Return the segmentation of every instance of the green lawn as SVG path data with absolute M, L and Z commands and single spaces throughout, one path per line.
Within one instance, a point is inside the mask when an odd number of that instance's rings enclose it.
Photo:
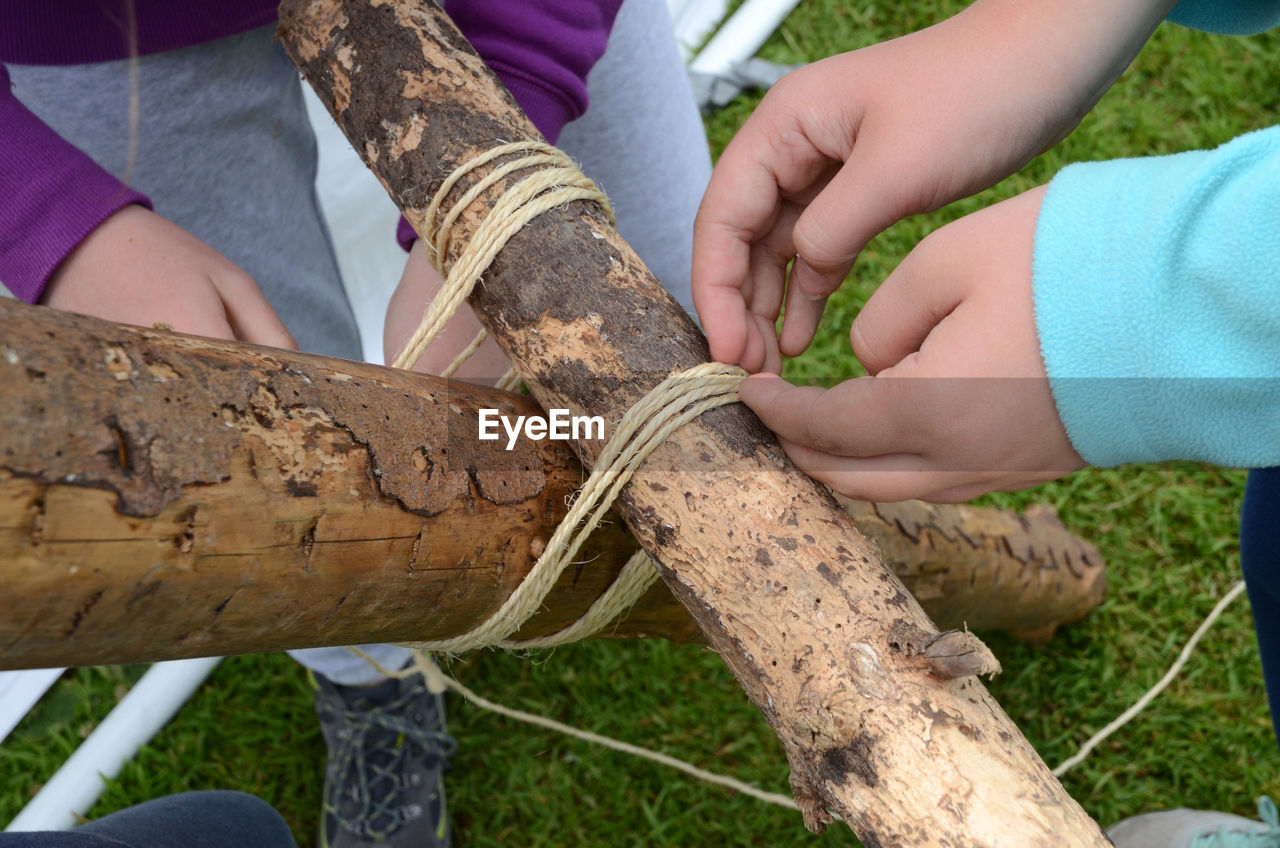
M 1000 634 L 984 634 L 1006 668 L 990 688 L 1052 767 L 1159 679 L 1186 639 L 1238 575 L 1237 517 L 1244 473 L 1180 464 L 1082 472 L 1032 492 L 987 499 L 1007 507 L 1048 500 L 1072 529 L 1095 542 L 1109 562 L 1111 591 L 1103 607 L 1041 648 L 1030 648 Z M 821 837 L 805 833 L 796 814 L 697 783 L 673 771 L 455 705 L 451 728 L 461 744 L 448 785 L 462 846 L 793 846 L 857 844 L 842 826 Z M 867 295 L 923 234 L 958 215 L 1046 180 L 1067 162 L 1167 152 L 1213 145 L 1274 122 L 1280 100 L 1280 34 L 1243 39 L 1213 37 L 1165 25 L 1140 59 L 1072 137 L 994 190 L 939 212 L 904 222 L 871 243 L 847 287 L 832 300 L 822 332 L 810 354 L 787 367 L 794 378 L 851 373 L 846 328 Z M 579 645 L 532 658 L 489 653 L 453 667 L 466 684 L 496 700 L 674 754 L 777 791 L 786 791 L 787 769 L 779 745 L 713 653 L 651 641 Z M 1255 795 L 1280 796 L 1280 761 L 1266 706 L 1249 611 L 1241 600 L 1215 626 L 1174 685 L 1143 714 L 1064 779 L 1070 792 L 1103 824 L 1140 811 L 1182 805 L 1251 813 Z M 93 816 L 162 794 L 191 788 L 237 788 L 260 794 L 287 815 L 304 847 L 313 844 L 323 750 L 303 673 L 285 656 L 228 659 L 168 728 L 112 783 Z M 0 822 L 9 820 L 141 671 L 96 667 L 69 674 L 0 749 Z M 812 60 L 919 28 L 960 8 L 956 2 L 865 3 L 805 0 L 765 49 L 765 57 L 786 62 Z M 745 97 L 708 122 L 714 145 L 721 148 L 757 100 Z

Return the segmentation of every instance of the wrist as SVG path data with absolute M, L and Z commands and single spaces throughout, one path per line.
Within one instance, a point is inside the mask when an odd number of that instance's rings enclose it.
M 60 299 L 59 293 L 66 281 L 75 278 L 84 266 L 96 264 L 99 244 L 113 239 L 121 226 L 128 226 L 137 218 L 155 215 L 148 207 L 136 202 L 130 202 L 106 216 L 77 243 L 67 253 L 51 271 L 36 302 L 57 307 Z
M 1081 0 L 1071 3 L 1026 3 L 1021 0 L 979 0 L 952 19 L 958 26 L 958 38 L 972 42 L 973 61 L 989 66 L 1005 82 L 1007 100 L 1032 114 L 1046 115 L 1052 129 L 1044 145 L 1045 150 L 1063 137 L 1087 114 L 1138 54 L 1158 25 L 1176 5 L 1178 0 L 1134 0 L 1117 4 L 1111 0 Z

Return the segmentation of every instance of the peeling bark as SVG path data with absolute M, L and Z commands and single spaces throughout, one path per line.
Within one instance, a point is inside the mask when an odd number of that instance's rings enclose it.
M 520 441 L 510 453 L 502 443 L 477 441 L 477 408 L 497 408 L 509 415 L 542 413 L 529 398 L 365 364 L 130 327 L 0 300 L 0 575 L 0 668 L 138 661 L 352 643 L 424 640 L 461 634 L 498 608 L 529 569 L 566 510 L 565 501 L 583 479 L 580 465 L 560 443 Z M 546 608 L 520 635 L 548 634 L 579 618 L 636 549 L 620 522 L 596 532 L 584 553 L 592 567 L 567 571 Z M 662 587 L 655 587 L 616 631 L 618 635 L 661 634 L 680 641 L 699 638 L 696 627 Z
M 927 658 L 891 646 L 890 632 L 901 624 L 936 634 L 937 630 L 831 496 L 794 468 L 761 424 L 742 407 L 718 408 L 671 436 L 638 472 L 617 506 L 636 537 L 660 562 L 663 576 L 779 735 L 792 767 L 792 785 L 809 828 L 821 830 L 834 809 L 868 845 L 1107 846 L 1106 837 L 1061 787 L 977 679 L 939 680 Z M 545 213 L 512 239 L 468 301 L 516 365 L 542 406 L 617 418 L 665 376 L 707 360 L 707 348 L 698 332 L 592 203 L 575 202 Z M 535 131 L 438 8 L 391 0 L 287 0 L 281 6 L 281 36 L 286 48 L 412 223 L 421 228 L 422 210 L 435 187 L 459 165 L 500 141 L 538 138 Z M 504 181 L 460 215 L 446 264 L 454 262 Z M 591 465 L 598 445 L 578 444 L 583 464 Z M 456 192 L 464 192 L 478 175 L 462 180 Z M 772 565 L 756 560 L 763 547 Z
M 1095 546 L 1069 532 L 1049 505 L 1033 506 L 1023 514 L 965 505 L 938 505 L 915 501 L 887 504 L 854 501 L 836 495 L 860 531 L 878 544 L 885 558 L 938 625 L 945 628 L 1004 629 L 1032 642 L 1046 642 L 1059 626 L 1081 618 L 1103 601 L 1106 589 L 1106 568 Z

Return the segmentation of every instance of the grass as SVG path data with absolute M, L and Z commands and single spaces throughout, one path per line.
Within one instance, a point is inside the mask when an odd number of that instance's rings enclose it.
M 1111 589 L 1103 608 L 1038 649 L 998 634 L 984 634 L 1005 666 L 990 688 L 1050 765 L 1058 763 L 1153 684 L 1239 571 L 1236 523 L 1244 476 L 1241 471 L 1175 464 L 1084 471 L 1029 493 L 988 497 L 987 502 L 1014 507 L 1047 500 L 1074 530 L 1097 544 L 1109 562 Z M 839 826 L 820 837 L 804 832 L 795 814 L 697 783 L 669 770 L 455 705 L 451 726 L 461 745 L 447 784 L 463 846 L 805 846 L 857 844 Z M 899 224 L 873 242 L 828 310 L 822 334 L 806 357 L 787 365 L 792 378 L 851 373 L 846 338 L 848 324 L 875 286 L 923 234 L 968 211 L 1043 182 L 1066 163 L 1211 146 L 1273 121 L 1280 102 L 1279 34 L 1242 39 L 1209 36 L 1165 25 L 1132 68 L 1072 137 L 987 194 Z M 580 644 L 532 659 L 489 653 L 454 667 L 466 684 L 502 702 L 666 751 L 783 792 L 788 771 L 780 747 L 716 656 L 700 649 L 650 642 Z M 1067 789 L 1103 824 L 1142 811 L 1180 805 L 1250 813 L 1257 794 L 1280 796 L 1280 758 L 1268 715 L 1248 606 L 1238 601 L 1211 631 L 1178 681 L 1142 715 L 1065 778 Z M 178 716 L 109 786 L 92 817 L 165 793 L 197 788 L 232 787 L 260 794 L 285 814 L 303 846 L 313 845 L 323 751 L 304 675 L 286 656 L 229 658 Z M 93 668 L 70 672 L 0 749 L 0 822 L 9 820 L 140 673 L 138 668 Z M 959 9 L 957 2 L 866 3 L 805 0 L 762 53 L 783 62 L 813 60 L 922 27 Z M 707 122 L 713 146 L 721 148 L 758 99 L 747 95 Z

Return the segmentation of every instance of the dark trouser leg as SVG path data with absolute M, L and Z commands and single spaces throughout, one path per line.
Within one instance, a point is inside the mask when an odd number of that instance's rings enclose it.
M 1280 467 L 1250 471 L 1241 520 L 1241 552 L 1242 568 L 1253 612 L 1264 676 L 1272 717 L 1280 739 Z
M 76 830 L 119 840 L 137 848 L 241 848 L 248 845 L 257 848 L 297 848 L 286 822 L 269 804 L 249 794 L 229 791 L 201 791 L 168 796 L 152 800 L 91 822 Z
M 269 804 L 249 794 L 229 791 L 201 791 L 161 797 L 106 816 L 68 832 L 0 833 L 0 848 L 249 848 L 298 848 L 284 819 Z

